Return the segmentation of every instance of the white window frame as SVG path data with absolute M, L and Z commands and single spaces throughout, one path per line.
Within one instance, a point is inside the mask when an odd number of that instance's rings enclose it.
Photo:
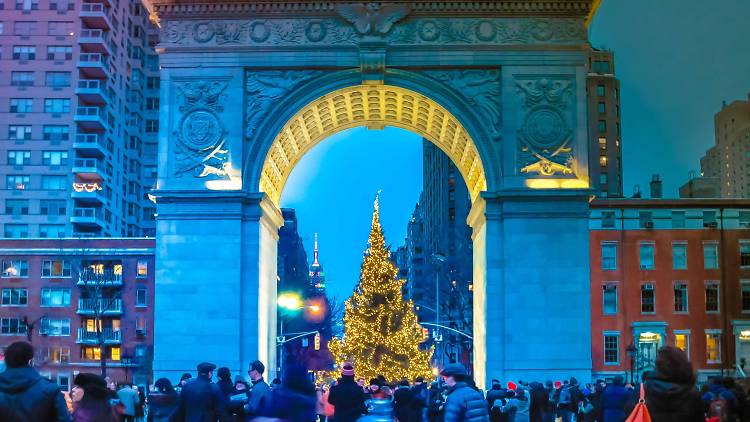
M 703 249 L 703 268 L 709 270 L 716 269 L 720 269 L 719 257 L 718 242 L 714 241 L 704 241 L 702 245 Z M 712 246 L 712 248 L 715 252 L 715 267 L 709 267 L 706 265 L 707 261 L 706 249 L 708 246 Z
M 22 287 L 3 287 L 0 293 L 0 306 L 7 307 L 27 307 L 29 299 L 28 292 L 28 288 Z M 18 291 L 18 296 L 19 303 L 12 303 L 13 296 L 12 291 Z M 5 293 L 8 290 L 10 297 L 9 303 L 3 303 L 5 300 Z M 25 297 L 25 303 L 20 303 L 22 297 Z M 25 294 L 21 294 L 21 292 L 25 292 Z
M 29 268 L 28 264 L 28 260 L 20 259 L 6 259 L 8 260 L 3 260 L 2 265 L 3 265 L 1 278 L 28 278 Z M 10 267 L 7 268 L 19 268 L 18 275 L 6 275 L 6 267 L 6 262 L 10 262 Z M 25 269 L 25 275 L 22 273 Z
M 639 251 L 639 267 L 641 271 L 655 271 L 656 252 L 655 241 L 642 241 L 638 243 Z M 651 256 L 651 264 L 650 268 L 644 267 L 643 260 L 643 247 L 650 247 L 652 251 Z
M 688 245 L 687 241 L 675 241 L 671 243 L 672 263 L 672 270 L 688 270 L 689 267 L 688 262 Z M 684 267 L 678 269 L 675 265 L 675 246 L 684 247 Z
M 139 260 L 137 261 L 136 272 L 136 278 L 147 278 L 148 276 L 148 260 L 144 259 L 143 260 Z M 144 274 L 140 274 L 140 270 L 142 266 L 145 270 Z
M 42 267 L 41 278 L 72 278 L 72 266 L 70 261 L 63 259 L 42 260 Z M 52 273 L 54 265 L 53 263 L 60 260 L 62 267 L 62 271 L 61 275 L 55 275 Z M 49 275 L 44 275 L 45 264 L 49 262 L 50 264 Z M 69 274 L 65 276 L 66 264 Z
M 48 307 L 53 308 L 68 307 L 71 305 L 72 297 L 72 292 L 70 288 L 62 287 L 45 287 L 41 289 L 40 302 L 40 307 Z M 59 292 L 62 296 L 62 305 L 44 304 L 45 295 L 45 291 L 49 292 L 49 297 L 52 298 L 54 292 Z M 65 300 L 67 295 L 67 303 Z
M 618 271 L 618 252 L 619 246 L 616 241 L 603 241 L 601 244 L 601 269 L 604 271 Z M 605 258 L 604 253 L 605 247 L 614 247 L 614 267 L 605 267 Z
M 705 329 L 705 333 L 706 337 L 704 341 L 705 345 L 706 363 L 709 364 L 721 364 L 722 362 L 722 330 L 720 329 Z M 717 345 L 716 350 L 717 348 L 717 354 L 718 360 L 708 360 L 708 345 L 707 338 L 709 335 L 714 336 L 714 335 L 718 336 Z
M 704 283 L 704 309 L 706 314 L 719 314 L 721 311 L 721 288 L 719 280 L 706 280 Z M 713 311 L 708 311 L 708 296 L 707 294 L 709 286 L 716 286 L 717 298 L 716 302 L 717 304 L 717 310 Z
M 620 339 L 621 335 L 619 331 L 603 331 L 602 335 L 603 343 L 602 345 L 603 349 L 603 364 L 606 366 L 619 366 L 621 361 L 620 350 Z M 617 340 L 617 349 L 616 347 L 617 355 L 617 362 L 607 362 L 607 337 L 615 337 Z
M 740 282 L 740 301 L 741 313 L 744 314 L 750 314 L 750 308 L 744 309 L 742 306 L 743 296 L 746 288 L 749 295 L 750 295 L 750 279 L 741 279 Z
M 684 280 L 676 280 L 673 284 L 673 292 L 676 292 L 676 288 L 678 284 L 685 286 L 685 299 L 684 297 L 685 311 L 680 311 L 676 310 L 677 295 L 674 295 L 673 300 L 673 314 L 679 314 L 683 315 L 689 313 L 689 289 L 688 282 Z
M 604 282 L 602 286 L 602 315 L 617 315 L 619 312 L 619 282 Z M 612 287 L 614 288 L 615 308 L 614 312 L 606 312 L 606 303 L 605 299 L 606 293 Z
M 738 249 L 740 268 L 742 269 L 746 269 L 750 268 L 750 265 L 742 265 L 742 250 L 743 246 L 750 248 L 750 240 L 746 239 L 741 239 L 739 242 Z
M 135 306 L 138 308 L 143 308 L 148 307 L 148 292 L 146 288 L 142 287 L 137 287 L 136 290 Z M 139 302 L 139 300 L 138 294 L 142 291 L 143 293 L 143 303 Z
M 656 303 L 657 305 L 656 296 L 656 283 L 653 281 L 648 281 L 640 284 L 639 288 L 640 310 L 640 314 L 645 315 L 652 315 L 656 313 Z M 644 305 L 643 296 L 643 290 L 651 290 L 653 293 L 653 311 L 647 312 L 643 311 L 643 303 Z M 651 289 L 645 289 L 644 286 L 651 285 Z
M 685 338 L 686 348 L 685 352 L 689 360 L 690 358 L 691 352 L 690 354 L 691 348 L 691 330 L 689 329 L 681 329 L 679 330 L 673 330 L 673 332 L 675 336 L 675 340 L 674 344 L 676 348 L 677 347 L 676 338 L 677 335 L 685 335 Z

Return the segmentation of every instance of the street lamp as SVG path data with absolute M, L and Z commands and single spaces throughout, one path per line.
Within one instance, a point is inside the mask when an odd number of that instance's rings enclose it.
M 626 352 L 630 359 L 630 383 L 633 384 L 634 382 L 634 373 L 635 359 L 637 351 L 636 347 L 631 343 L 626 347 Z
M 436 252 L 431 255 L 432 260 L 435 264 L 435 307 L 434 311 L 436 314 L 436 324 L 440 325 L 440 291 L 439 280 L 440 272 L 442 265 L 446 260 L 446 256 L 440 252 Z M 438 351 L 436 350 L 438 353 L 438 364 L 442 357 L 442 350 Z

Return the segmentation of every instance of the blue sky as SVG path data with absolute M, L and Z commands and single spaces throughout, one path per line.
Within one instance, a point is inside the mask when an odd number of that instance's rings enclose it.
M 624 182 L 625 194 L 631 194 L 636 183 L 645 192 L 652 174 L 659 173 L 664 181 L 665 196 L 677 197 L 677 188 L 687 180 L 688 171 L 699 169 L 699 159 L 713 143 L 713 116 L 720 108 L 723 100 L 745 99 L 750 89 L 750 0 L 604 0 L 590 28 L 590 38 L 594 47 L 614 50 L 616 74 L 621 83 L 621 104 Z M 359 276 L 359 269 L 368 234 L 374 194 L 381 188 L 381 215 L 387 241 L 395 247 L 402 243 L 408 221 L 421 190 L 421 138 L 406 131 L 393 128 L 377 131 L 358 128 L 342 132 L 324 141 L 307 153 L 293 171 L 283 192 L 281 205 L 297 209 L 300 230 L 311 258 L 314 232 L 319 232 L 320 258 L 327 274 L 329 293 L 343 299 L 350 294 Z

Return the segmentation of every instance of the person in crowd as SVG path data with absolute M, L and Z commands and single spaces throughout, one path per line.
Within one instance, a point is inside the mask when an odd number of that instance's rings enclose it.
M 175 391 L 180 394 L 182 387 L 183 389 L 184 385 L 192 379 L 192 375 L 188 373 L 183 373 L 181 376 L 177 386 L 175 386 Z
M 336 385 L 332 387 L 327 401 L 334 406 L 334 417 L 335 422 L 352 422 L 357 420 L 364 412 L 364 395 L 361 389 L 354 381 L 355 370 L 353 364 L 349 362 L 345 362 L 342 366 L 341 375 L 341 379 Z
M 653 422 L 704 422 L 705 420 L 701 399 L 695 387 L 695 375 L 691 364 L 684 351 L 672 346 L 668 346 L 660 349 L 657 354 L 654 371 L 650 373 L 645 381 L 645 401 Z
M 572 376 L 569 382 L 564 382 L 562 387 L 560 390 L 557 402 L 558 413 L 561 418 L 561 422 L 573 422 L 573 419 L 578 410 L 578 404 L 582 399 L 582 395 L 578 385 L 578 380 Z
M 177 394 L 170 381 L 165 378 L 160 378 L 155 382 L 154 389 L 148 396 L 148 415 L 147 422 L 168 422 L 170 417 L 175 411 L 177 404 Z
M 143 386 L 138 386 L 134 385 L 133 387 L 135 388 L 138 394 L 138 403 L 136 407 L 136 422 L 143 422 L 145 416 L 146 404 L 146 396 L 145 391 Z
M 248 402 L 244 407 L 245 413 L 252 418 L 253 417 L 259 415 L 270 398 L 271 388 L 264 380 L 263 376 L 265 368 L 264 364 L 258 360 L 251 363 L 248 373 L 251 381 L 251 388 Z
M 270 386 L 271 390 L 273 390 L 277 388 L 281 385 L 281 380 L 278 378 L 274 378 L 271 382 Z
M 369 390 L 368 391 L 368 387 L 366 384 L 366 380 L 362 377 L 358 377 L 356 382 L 358 386 L 359 386 L 362 388 L 363 392 L 367 393 Z
M 402 379 L 400 382 L 393 395 L 394 401 L 393 405 L 396 418 L 400 422 L 409 422 L 410 420 L 412 393 L 408 379 Z
M 720 420 L 726 419 L 732 421 L 736 418 L 738 406 L 738 402 L 734 391 L 734 380 L 727 377 L 714 377 L 708 387 L 708 392 L 701 396 L 707 416 L 721 416 Z
M 110 404 L 107 383 L 101 376 L 89 373 L 79 373 L 74 379 L 70 395 L 73 403 L 73 407 L 72 418 L 73 422 L 116 422 L 118 419 L 114 410 Z
M 268 417 L 287 422 L 316 422 L 316 395 L 315 386 L 309 381 L 306 368 L 298 364 L 290 364 L 285 369 L 283 382 L 277 387 L 273 388 L 261 411 L 262 416 Z
M 198 376 L 184 385 L 179 396 L 175 412 L 170 421 L 177 422 L 195 422 L 212 421 L 220 420 L 226 417 L 225 413 L 226 401 L 219 387 L 211 382 L 216 367 L 213 363 L 202 362 L 197 367 Z
M 409 418 L 410 422 L 422 422 L 425 418 L 425 411 L 428 401 L 428 392 L 423 377 L 417 377 L 411 389 L 411 396 L 410 413 Z
M 20 341 L 11 344 L 6 348 L 4 354 L 6 370 L 0 373 L 0 392 L 6 396 L 5 400 L 24 422 L 66 422 L 71 420 L 69 415 L 64 397 L 57 385 L 39 374 L 30 364 L 34 356 L 34 350 L 30 343 Z
M 326 391 L 328 387 L 324 384 L 316 387 L 316 413 L 320 422 L 326 422 L 327 416 L 326 418 L 325 405 L 327 399 Z
M 632 394 L 625 388 L 623 375 L 616 375 L 611 384 L 606 386 L 603 391 L 601 397 L 601 422 L 624 422 L 628 415 L 628 410 L 633 407 L 632 398 Z
M 466 369 L 462 364 L 454 363 L 446 366 L 441 373 L 445 380 L 448 390 L 443 412 L 443 418 L 444 422 L 489 422 L 489 417 L 486 403 L 482 394 L 468 386 L 467 381 L 468 377 L 468 373 Z
M 445 399 L 443 393 L 442 388 L 439 382 L 434 382 L 430 385 L 429 394 L 427 412 L 427 418 L 429 422 L 442 422 L 442 413 L 444 406 Z
M 374 378 L 370 379 L 368 387 L 365 393 L 364 401 L 365 400 L 366 401 L 372 399 L 374 394 L 378 393 L 378 391 L 380 388 L 379 380 L 377 378 Z
M 503 408 L 503 414 L 507 415 L 507 422 L 530 422 L 530 399 L 527 394 L 527 390 L 519 386 L 515 391 L 509 393 L 507 403 Z
M 122 405 L 123 422 L 134 422 L 136 415 L 136 409 L 140 401 L 137 390 L 135 390 L 130 384 L 124 384 L 117 392 L 117 397 Z
M 543 422 L 545 408 L 547 407 L 549 399 L 547 392 L 543 385 L 538 382 L 531 382 L 529 385 L 529 398 L 530 402 L 529 415 L 530 422 Z
M 502 413 L 503 406 L 507 405 L 506 396 L 506 392 L 503 388 L 499 380 L 493 379 L 491 382 L 491 388 L 486 393 L 486 399 L 490 420 L 492 422 L 507 422 L 507 418 L 505 414 Z
M 222 367 L 217 370 L 217 374 L 218 380 L 216 384 L 218 385 L 222 393 L 227 399 L 233 395 L 237 393 L 232 382 L 231 373 L 228 367 Z

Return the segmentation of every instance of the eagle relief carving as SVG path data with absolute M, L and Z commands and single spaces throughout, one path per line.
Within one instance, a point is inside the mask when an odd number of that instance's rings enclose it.
M 175 150 L 176 165 L 175 172 L 175 177 L 181 177 L 186 174 L 190 174 L 194 177 L 201 178 L 209 177 L 222 180 L 229 179 L 227 170 L 228 164 L 228 151 L 225 147 L 225 138 L 226 132 L 217 114 L 223 111 L 220 101 L 227 86 L 225 82 L 200 80 L 187 82 L 177 86 L 182 105 L 178 108 L 183 114 L 174 133 L 176 137 Z
M 356 31 L 361 35 L 369 35 L 382 36 L 388 34 L 394 24 L 406 17 L 411 11 L 411 6 L 407 4 L 383 4 L 372 2 L 367 3 L 348 3 L 336 5 L 335 8 L 338 14 L 353 25 Z

